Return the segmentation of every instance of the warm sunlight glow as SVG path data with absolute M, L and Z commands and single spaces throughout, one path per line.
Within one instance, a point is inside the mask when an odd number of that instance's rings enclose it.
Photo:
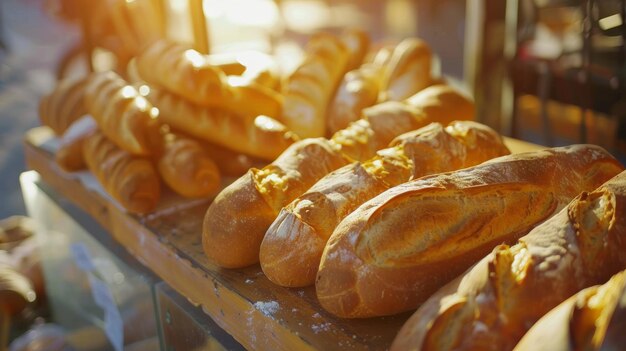
M 241 25 L 258 26 L 267 28 L 272 26 L 278 20 L 279 14 L 278 9 L 274 2 L 270 0 L 205 0 L 203 3 L 203 9 L 209 20 L 221 17 L 234 24 Z
M 206 65 L 206 58 L 201 54 L 197 51 L 193 50 L 186 50 L 184 54 L 186 59 L 191 62 L 192 66 L 196 68 L 199 68 L 205 65 Z
M 135 88 L 129 85 L 127 85 L 123 87 L 121 91 L 121 95 L 125 98 L 132 98 L 137 96 L 137 92 Z
M 294 1 L 285 2 L 281 5 L 287 26 L 292 29 L 297 31 L 308 32 L 325 26 L 330 18 L 330 10 L 327 4 L 323 1 L 303 0 L 292 0 Z
M 150 93 L 150 87 L 146 85 L 140 85 L 138 91 L 139 89 L 139 94 L 144 97 L 149 95 Z

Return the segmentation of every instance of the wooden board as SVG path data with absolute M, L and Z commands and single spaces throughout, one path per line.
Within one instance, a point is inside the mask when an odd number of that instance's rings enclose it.
M 388 348 L 396 333 L 411 313 L 387 317 L 356 320 L 341 319 L 326 313 L 317 301 L 313 287 L 302 289 L 283 288 L 275 285 L 266 278 L 258 265 L 244 269 L 232 270 L 221 269 L 209 263 L 202 251 L 201 236 L 202 220 L 210 201 L 183 201 L 167 199 L 156 213 L 141 217 L 128 214 L 101 192 L 85 186 L 85 181 L 74 174 L 64 172 L 55 163 L 52 153 L 42 146 L 51 138 L 51 131 L 43 126 L 28 132 L 25 139 L 25 154 L 28 167 L 40 173 L 42 179 L 59 193 L 93 216 L 100 224 L 136 258 L 191 302 L 198 305 L 224 329 L 248 349 L 282 350 L 384 350 Z M 535 145 L 507 138 L 506 142 L 513 153 L 540 148 Z

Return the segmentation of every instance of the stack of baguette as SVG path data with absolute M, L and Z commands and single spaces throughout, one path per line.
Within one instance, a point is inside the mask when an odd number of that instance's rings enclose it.
M 346 72 L 360 69 L 369 50 L 369 37 L 361 30 L 348 30 L 339 35 L 320 33 L 311 37 L 304 50 L 304 59 L 295 71 L 284 77 L 279 76 L 270 56 L 259 54 L 247 59 L 249 66 L 237 55 L 204 55 L 184 45 L 163 39 L 144 40 L 145 46 L 129 66 L 128 79 L 112 72 L 97 73 L 77 81 L 62 81 L 49 96 L 43 97 L 40 107 L 41 121 L 61 137 L 61 147 L 56 156 L 59 166 L 71 172 L 87 167 L 96 175 L 118 202 L 129 211 L 143 213 L 152 211 L 158 201 L 161 181 L 185 197 L 204 197 L 215 193 L 221 185 L 221 175 L 239 176 L 249 169 L 273 161 L 295 142 L 306 137 L 322 137 L 327 135 L 327 111 Z M 398 44 L 387 63 L 380 64 L 381 91 L 396 91 L 402 86 L 404 97 L 397 93 L 380 95 L 375 102 L 404 99 L 429 84 L 406 84 L 413 81 L 431 82 L 429 48 L 422 42 L 414 40 Z M 112 183 L 102 168 L 111 167 L 106 161 L 113 154 L 117 155 L 112 163 L 119 164 L 140 159 L 152 167 L 159 182 L 150 182 L 155 196 L 148 206 L 144 200 L 137 204 L 132 198 L 129 184 L 135 184 L 133 171 L 123 172 Z M 387 132 L 375 116 L 368 119 L 371 125 L 359 125 L 347 131 L 352 134 L 333 144 L 332 150 L 343 144 L 346 150 L 364 140 L 373 145 L 367 152 L 371 153 L 380 147 L 368 141 L 370 130 L 386 135 L 377 139 L 384 145 L 399 133 L 394 126 Z M 397 103 L 403 106 L 387 106 L 384 113 L 376 113 L 381 121 L 388 114 L 399 121 L 400 131 L 414 129 L 401 124 L 403 119 L 419 120 L 421 112 L 407 104 Z M 104 145 L 104 141 L 112 142 L 109 146 L 119 148 L 122 153 L 104 152 L 95 154 L 94 144 Z M 341 162 L 318 174 L 317 178 L 351 160 L 341 152 Z M 360 113 L 360 108 L 351 108 L 354 113 Z M 91 138 L 94 134 L 106 138 Z
M 434 122 L 448 123 L 456 117 L 460 119 L 473 119 L 472 103 L 461 94 L 448 86 L 437 85 L 425 89 L 402 102 L 386 102 L 364 110 L 360 119 L 337 133 L 330 139 L 320 138 L 304 139 L 293 144 L 271 164 L 261 169 L 253 169 L 223 190 L 216 198 L 206 213 L 203 228 L 203 247 L 209 259 L 220 266 L 230 268 L 245 267 L 259 262 L 259 251 L 264 235 L 283 207 L 305 192 L 316 182 L 329 173 L 354 161 L 364 161 L 375 156 L 377 150 L 384 148 L 396 137 Z

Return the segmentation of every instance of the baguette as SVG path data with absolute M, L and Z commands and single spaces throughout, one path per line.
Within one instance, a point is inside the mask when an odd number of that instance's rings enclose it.
M 626 172 L 623 172 L 594 191 L 582 193 L 558 214 L 534 229 L 512 246 L 500 245 L 465 273 L 451 282 L 434 295 L 406 322 L 393 343 L 392 350 L 445 350 L 452 349 L 511 350 L 528 329 L 545 313 L 581 289 L 606 281 L 614 274 L 626 268 L 626 212 Z M 550 327 L 550 337 L 560 338 L 559 331 Z M 587 168 L 588 173 L 593 172 L 593 168 Z
M 343 70 L 345 72 L 353 70 L 361 66 L 370 47 L 370 39 L 367 33 L 362 30 L 355 28 L 345 30 L 341 35 L 340 39 L 348 51 L 348 60 Z
M 215 193 L 219 189 L 221 177 L 217 166 L 202 144 L 191 138 L 171 133 L 164 134 L 163 153 L 159 156 L 157 164 L 158 171 L 165 183 L 177 193 L 185 197 L 193 198 L 198 197 L 206 197 Z
M 400 101 L 408 98 L 432 84 L 431 71 L 432 53 L 430 48 L 424 41 L 414 38 L 407 38 L 401 42 L 394 49 L 388 63 L 384 66 L 381 79 L 382 89 L 378 101 Z
M 160 119 L 171 127 L 203 140 L 228 148 L 232 150 L 267 160 L 273 160 L 291 144 L 298 138 L 277 120 L 264 116 L 258 116 L 254 118 L 243 118 L 223 110 L 205 108 L 188 102 L 176 95 L 144 85 L 138 88 L 160 111 Z
M 534 324 L 532 328 L 524 336 L 514 349 L 515 351 L 534 350 L 540 351 L 609 350 L 618 350 L 626 345 L 626 335 L 624 335 L 624 323 L 626 323 L 626 271 L 621 271 L 602 286 L 595 286 L 582 290 L 556 307 Z
M 67 78 L 59 82 L 51 93 L 42 97 L 39 104 L 39 114 L 42 124 L 51 128 L 56 135 L 62 135 L 72 123 L 88 112 L 84 103 L 85 90 L 87 78 L 75 79 L 71 79 Z
M 89 112 L 94 118 L 103 134 L 127 152 L 138 155 L 149 155 L 159 148 L 161 124 L 158 119 L 159 111 L 152 106 L 139 92 L 135 87 L 128 85 L 122 78 L 112 71 L 93 74 L 87 84 L 85 101 Z
M 136 58 L 136 67 L 141 78 L 152 86 L 161 87 L 186 99 L 196 104 L 207 107 L 218 108 L 240 115 L 246 118 L 253 118 L 259 115 L 265 115 L 280 120 L 282 107 L 282 96 L 267 87 L 247 81 L 237 80 L 229 80 L 224 72 L 217 66 L 213 66 L 207 56 L 200 53 L 181 44 L 161 40 L 156 42 Z
M 500 157 L 471 168 L 425 177 L 394 187 L 365 203 L 341 222 L 331 236 L 322 256 L 316 282 L 317 295 L 322 307 L 341 317 L 367 317 L 393 314 L 415 308 L 437 289 L 473 264 L 499 243 L 514 241 L 558 211 L 580 192 L 592 190 L 621 171 L 623 167 L 604 149 L 589 144 L 566 147 Z
M 305 193 L 283 208 L 266 233 L 260 249 L 260 262 L 265 275 L 273 282 L 279 285 L 293 287 L 307 286 L 314 284 L 322 253 L 328 239 L 340 221 L 364 202 L 392 187 L 421 176 L 473 166 L 489 159 L 510 153 L 500 136 L 490 128 L 475 122 L 461 121 L 452 123 L 444 128 L 440 123 L 434 123 L 415 131 L 404 134 L 394 140 L 389 148 L 378 151 L 377 156 L 363 163 L 356 162 L 341 168 L 325 176 Z
M 319 33 L 310 39 L 305 49 L 305 58 L 283 85 L 283 91 L 284 99 L 282 115 L 285 125 L 301 138 L 316 137 L 324 136 L 326 131 L 326 113 L 328 105 L 345 72 L 349 59 L 349 51 L 339 38 L 325 33 Z
M 335 133 L 331 139 L 335 143 L 341 145 L 341 150 L 352 159 L 359 160 L 366 160 L 374 156 L 377 151 L 386 147 L 391 140 L 399 135 L 425 126 L 433 122 L 448 124 L 455 120 L 474 120 L 474 104 L 455 89 L 445 85 L 436 85 L 425 89 L 417 93 L 403 103 L 392 101 L 379 104 L 364 110 L 361 119 L 352 123 L 346 128 Z
M 203 226 L 203 247 L 208 258 L 221 267 L 232 268 L 243 267 L 257 263 L 259 259 L 259 248 L 265 232 L 283 206 L 305 191 L 319 179 L 329 172 L 350 162 L 339 151 L 335 145 L 323 138 L 309 138 L 297 142 L 292 145 L 272 163 L 262 169 L 252 169 L 221 192 L 210 206 L 206 213 Z
M 107 192 L 124 208 L 130 212 L 143 214 L 153 211 L 157 204 L 160 196 L 160 181 L 154 166 L 148 158 L 131 154 L 123 150 L 109 140 L 101 132 L 97 131 L 84 142 L 84 158 L 89 169 L 99 181 Z
M 91 136 L 97 129 L 97 125 L 93 118 L 87 115 L 74 122 L 63 134 L 60 139 L 59 147 L 55 155 L 55 161 L 62 169 L 68 172 L 72 172 L 84 169 L 86 165 L 83 154 L 84 141 Z
M 328 117 L 328 132 L 332 134 L 347 127 L 350 123 L 360 119 L 362 110 L 376 104 L 380 90 L 381 80 L 381 68 L 372 64 L 365 64 L 358 69 L 346 73 L 329 108 Z
M 389 53 L 387 48 L 381 49 L 372 63 L 368 63 L 346 74 L 329 108 L 328 121 L 328 129 L 331 134 L 347 127 L 350 123 L 359 119 L 364 108 L 387 101 L 402 101 L 432 84 L 431 73 L 431 64 L 432 56 L 429 48 L 422 40 L 411 38 L 403 41 Z

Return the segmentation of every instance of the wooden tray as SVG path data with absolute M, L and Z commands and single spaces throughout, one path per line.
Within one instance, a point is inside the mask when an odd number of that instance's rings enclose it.
M 159 209 L 153 214 L 145 216 L 129 215 L 100 190 L 88 185 L 90 175 L 66 173 L 57 166 L 50 148 L 44 146 L 51 141 L 52 133 L 46 126 L 31 129 L 25 136 L 25 153 L 27 166 L 40 174 L 43 180 L 60 194 L 73 202 L 92 216 L 119 242 L 136 258 L 182 295 L 201 307 L 214 321 L 248 349 L 285 350 L 384 350 L 388 348 L 399 329 L 411 313 L 406 313 L 390 317 L 350 320 L 335 317 L 325 312 L 318 303 L 313 286 L 303 289 L 285 288 L 274 285 L 263 274 L 258 265 L 244 269 L 232 270 L 221 269 L 209 263 L 202 252 L 201 235 L 202 221 L 210 200 L 193 201 L 183 200 L 166 194 Z M 506 142 L 512 152 L 536 150 L 539 146 L 508 138 Z

